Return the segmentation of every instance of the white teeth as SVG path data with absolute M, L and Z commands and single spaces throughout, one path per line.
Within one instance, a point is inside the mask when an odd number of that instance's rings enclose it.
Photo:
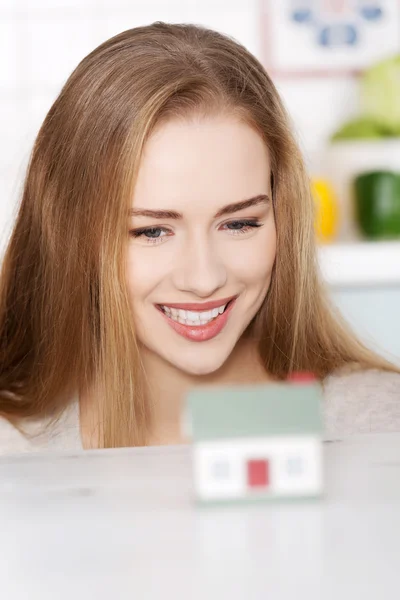
M 197 322 L 200 320 L 200 313 L 192 311 L 186 311 L 186 319 L 190 321 Z
M 196 326 L 205 325 L 217 317 L 225 311 L 226 304 L 208 311 L 188 311 L 181 309 L 171 308 L 167 306 L 160 305 L 164 313 L 173 320 L 186 325 Z
M 200 320 L 203 320 L 208 321 L 214 318 L 213 315 L 212 310 L 208 310 L 210 311 L 201 312 L 199 313 L 200 317 Z

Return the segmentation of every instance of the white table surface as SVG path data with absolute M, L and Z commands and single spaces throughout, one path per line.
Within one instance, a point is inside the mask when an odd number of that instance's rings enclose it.
M 96 451 L 70 456 L 31 456 L 0 460 L 0 598 L 6 600 L 109 600 L 186 599 L 279 600 L 284 599 L 331 600 L 387 600 L 400 598 L 400 434 L 360 436 L 325 444 L 326 497 L 322 502 L 284 503 L 197 509 L 192 500 L 190 448 L 181 447 Z

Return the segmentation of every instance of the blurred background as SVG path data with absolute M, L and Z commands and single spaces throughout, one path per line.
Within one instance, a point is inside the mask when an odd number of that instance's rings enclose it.
M 365 342 L 400 364 L 400 0 L 176 0 L 0 0 L 0 240 L 2 253 L 13 222 L 30 150 L 41 123 L 64 82 L 80 60 L 100 43 L 123 30 L 158 20 L 203 24 L 230 35 L 245 45 L 265 65 L 280 92 L 292 119 L 294 131 L 305 156 L 316 205 L 316 221 L 321 269 L 335 302 L 356 331 Z

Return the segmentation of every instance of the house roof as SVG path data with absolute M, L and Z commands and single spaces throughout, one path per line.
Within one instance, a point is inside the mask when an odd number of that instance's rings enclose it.
M 284 383 L 275 383 L 249 386 L 221 387 L 204 387 L 193 390 L 188 394 L 187 401 L 188 417 L 190 421 L 194 441 L 210 440 L 239 437 L 275 435 L 306 434 L 320 434 L 322 430 L 322 417 L 321 413 L 322 391 L 318 383 L 299 385 Z

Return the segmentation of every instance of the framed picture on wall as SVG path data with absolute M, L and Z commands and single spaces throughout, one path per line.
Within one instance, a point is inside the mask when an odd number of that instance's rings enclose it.
M 272 73 L 286 75 L 306 74 L 305 75 L 357 73 L 374 62 L 400 51 L 400 0 L 262 0 L 262 30 L 261 34 L 264 63 Z

